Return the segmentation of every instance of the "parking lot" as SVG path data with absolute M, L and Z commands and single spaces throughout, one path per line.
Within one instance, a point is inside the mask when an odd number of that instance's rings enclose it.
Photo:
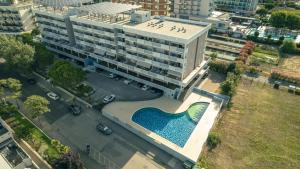
M 150 89 L 146 91 L 142 90 L 140 86 L 138 86 L 137 82 L 133 82 L 129 84 L 125 84 L 124 82 L 125 78 L 117 77 L 119 78 L 110 78 L 109 76 L 110 72 L 103 72 L 99 73 L 88 73 L 87 76 L 87 83 L 95 89 L 95 93 L 91 96 L 93 100 L 97 101 L 98 100 L 102 100 L 106 95 L 115 94 L 116 96 L 116 100 L 127 101 L 133 101 L 148 100 L 156 98 L 158 98 L 163 93 L 156 91 L 154 93 L 154 90 Z

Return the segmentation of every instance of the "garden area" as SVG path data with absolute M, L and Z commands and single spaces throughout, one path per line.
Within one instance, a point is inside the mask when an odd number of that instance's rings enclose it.
M 278 65 L 280 61 L 280 54 L 278 49 L 273 47 L 261 45 L 255 47 L 250 57 L 249 58 L 249 65 L 255 68 L 259 71 L 263 72 L 268 75 L 271 71 L 273 67 Z
M 207 147 L 202 156 L 199 162 L 202 167 L 213 169 L 241 168 L 245 169 L 256 168 L 267 168 L 269 169 L 276 168 L 292 169 L 300 167 L 299 153 L 300 155 L 300 147 L 299 143 L 300 137 L 299 129 L 300 125 L 300 96 L 291 94 L 286 91 L 280 90 L 276 90 L 265 84 L 254 82 L 248 80 L 242 79 L 237 87 L 237 93 L 233 98 L 231 108 L 221 113 L 218 122 L 212 132 L 217 133 L 220 138 L 219 145 L 211 150 Z
M 14 133 L 16 140 L 23 139 L 42 156 L 49 164 L 53 164 L 56 160 L 60 158 L 60 156 L 70 151 L 70 148 L 61 144 L 59 141 L 51 139 L 48 137 L 42 132 L 37 128 L 21 114 L 17 111 L 16 107 L 12 104 L 0 103 L 0 115 L 3 120 L 13 129 L 15 133 Z
M 284 81 L 300 84 L 300 55 L 286 55 L 278 67 L 272 69 L 271 76 L 275 79 L 286 80 Z
M 275 47 L 260 46 L 256 46 L 254 49 L 250 58 L 250 62 L 254 64 L 257 63 L 266 63 L 274 65 L 278 64 L 279 60 L 279 54 L 278 49 L 274 48 Z

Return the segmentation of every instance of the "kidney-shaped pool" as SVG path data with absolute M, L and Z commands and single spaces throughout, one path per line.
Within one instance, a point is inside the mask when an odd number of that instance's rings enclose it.
M 181 147 L 184 147 L 185 144 L 196 126 L 198 121 L 199 121 L 206 110 L 209 104 L 210 103 L 204 102 L 193 103 L 186 112 L 180 113 L 175 114 L 164 112 L 159 109 L 155 108 L 144 108 L 136 111 L 132 117 L 132 121 L 151 131 L 172 142 Z

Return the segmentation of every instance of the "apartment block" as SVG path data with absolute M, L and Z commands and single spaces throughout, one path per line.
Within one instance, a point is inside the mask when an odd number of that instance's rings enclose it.
M 70 9 L 63 8 L 59 11 L 53 10 L 49 7 L 35 9 L 36 19 L 42 33 L 42 41 L 46 44 L 49 49 L 62 55 L 67 56 L 81 63 L 88 63 L 97 69 L 102 69 L 136 81 L 164 91 L 164 94 L 175 99 L 179 99 L 207 70 L 207 61 L 204 56 L 205 43 L 210 24 L 197 22 L 175 18 L 163 17 L 151 17 L 150 11 L 140 11 L 142 6 L 107 2 L 83 6 L 76 9 L 68 8 Z M 90 64 L 91 60 L 94 64 Z
M 171 0 L 112 0 L 112 2 L 119 3 L 132 4 L 141 5 L 143 10 L 150 11 L 151 11 L 151 15 L 158 15 L 158 16 L 162 15 L 167 16 L 170 14 L 171 6 Z
M 11 33 L 18 33 L 26 31 L 29 31 L 34 28 L 34 19 L 32 13 L 32 2 L 30 1 L 19 1 L 1 0 L 0 3 L 0 32 Z
M 0 165 L 1 169 L 38 169 L 39 167 L 35 164 L 33 162 L 27 153 L 23 150 L 13 138 L 12 130 L 9 127 L 0 117 Z
M 189 19 L 201 17 L 207 17 L 211 15 L 211 14 L 214 10 L 214 4 L 213 0 L 174 0 L 174 13 L 175 17 L 186 19 Z
M 247 16 L 255 14 L 256 8 L 257 8 L 258 0 L 215 0 L 215 3 L 218 10 L 221 10 L 238 14 Z

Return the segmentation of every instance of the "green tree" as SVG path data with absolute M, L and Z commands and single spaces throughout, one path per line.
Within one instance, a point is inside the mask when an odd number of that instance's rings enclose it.
M 39 35 L 40 34 L 40 30 L 37 28 L 36 28 L 32 30 L 31 35 L 34 36 Z
M 49 101 L 45 98 L 41 96 L 36 95 L 32 95 L 32 96 L 27 97 L 24 103 L 24 107 L 26 111 L 30 116 L 30 117 L 34 119 L 34 118 L 38 118 L 40 121 L 39 116 L 47 112 L 50 112 L 49 105 Z
M 72 151 L 69 152 L 64 154 L 58 159 L 54 162 L 53 168 L 56 169 L 82 169 L 84 168 L 83 163 L 80 158 L 79 154 Z
M 268 10 L 264 8 L 261 8 L 257 10 L 256 13 L 261 17 L 265 17 L 267 15 L 268 11 Z
M 284 41 L 283 42 L 283 43 L 281 47 L 281 51 L 287 53 L 293 53 L 295 52 L 297 48 L 295 43 L 291 40 L 286 40 Z
M 286 18 L 286 22 L 285 25 L 290 29 L 300 29 L 300 18 L 294 14 L 288 13 Z
M 64 61 L 56 61 L 53 66 L 50 70 L 49 72 L 49 76 L 55 84 L 58 84 L 64 87 L 70 88 L 74 89 L 76 86 L 77 85 L 82 82 L 86 79 L 86 73 L 82 70 L 79 68 L 74 67 L 71 63 Z
M 6 102 L 7 99 L 11 99 L 15 100 L 19 108 L 18 102 L 18 98 L 21 96 L 22 92 L 22 85 L 20 81 L 16 79 L 10 78 L 6 79 L 1 79 L 0 82 L 0 96 L 3 101 Z M 7 92 L 4 91 L 4 87 L 5 87 Z
M 255 40 L 257 40 L 259 35 L 259 32 L 257 31 L 255 31 L 254 36 Z
M 270 10 L 274 8 L 275 6 L 275 4 L 271 2 L 269 3 L 267 3 L 264 5 L 265 9 Z
M 287 16 L 285 12 L 279 11 L 275 11 L 274 13 L 273 11 L 269 20 L 270 24 L 275 27 L 277 28 L 281 28 L 285 27 L 286 20 Z
M 217 53 L 213 52 L 215 53 L 211 53 L 210 56 L 212 60 L 214 60 L 218 57 Z
M 12 37 L 4 36 L 0 37 L 0 52 L 8 65 L 10 68 L 26 74 L 27 73 L 31 71 L 33 60 L 34 62 L 34 48 L 33 48 L 29 45 L 23 43 L 23 42 L 16 40 L 16 38 Z
M 50 51 L 43 45 L 39 43 L 34 43 L 35 49 L 35 63 L 39 69 L 44 69 L 48 66 L 52 64 L 53 64 L 54 60 L 54 54 Z

